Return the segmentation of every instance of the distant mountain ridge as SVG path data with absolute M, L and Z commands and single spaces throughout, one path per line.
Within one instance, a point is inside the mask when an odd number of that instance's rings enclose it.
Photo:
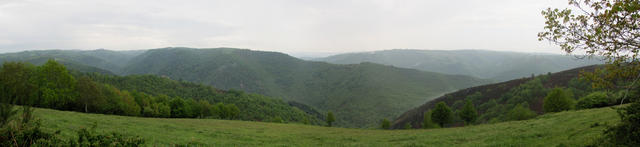
M 110 74 L 119 74 L 123 68 L 127 65 L 129 60 L 144 52 L 142 51 L 115 51 L 100 49 L 96 50 L 48 50 L 28 51 L 0 54 L 0 63 L 7 61 L 23 61 L 32 63 L 37 65 L 45 63 L 48 59 L 55 59 L 64 64 L 69 68 L 85 72 L 92 72 L 107 73 L 104 71 L 109 71 Z M 94 68 L 86 67 L 88 66 L 92 66 Z
M 465 75 L 488 79 L 493 79 L 497 81 L 503 81 L 530 76 L 532 74 L 541 74 L 549 72 L 556 72 L 568 69 L 590 65 L 599 64 L 604 63 L 596 59 L 588 60 L 579 60 L 572 56 L 536 53 L 526 53 L 495 51 L 481 50 L 423 50 L 395 49 L 393 50 L 387 50 L 370 52 L 348 53 L 321 58 L 313 59 L 315 61 L 323 61 L 338 64 L 355 64 L 363 62 L 369 62 L 406 68 L 457 75 Z
M 369 63 L 365 63 L 349 65 L 338 65 L 321 62 L 313 62 L 301 60 L 282 53 L 223 48 L 211 49 L 168 48 L 151 50 L 135 58 L 124 70 L 124 74 L 153 74 L 166 76 L 171 78 L 203 83 L 224 89 L 239 89 L 281 98 L 306 104 L 314 107 L 322 111 L 333 111 L 338 118 L 337 125 L 351 127 L 371 127 L 376 125 L 380 119 L 393 117 L 408 108 L 413 107 L 443 93 L 470 86 L 486 83 L 488 81 L 465 76 L 447 75 Z

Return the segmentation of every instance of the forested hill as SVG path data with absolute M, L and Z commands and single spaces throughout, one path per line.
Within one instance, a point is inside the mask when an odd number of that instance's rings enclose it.
M 20 105 L 29 105 L 38 107 L 94 113 L 150 117 L 235 119 L 255 121 L 290 122 L 313 124 L 322 124 L 320 120 L 314 116 L 309 115 L 281 100 L 255 94 L 250 94 L 235 90 L 226 91 L 203 85 L 173 80 L 152 75 L 134 75 L 125 77 L 92 73 L 69 72 L 64 66 L 53 60 L 49 60 L 41 66 L 34 66 L 30 64 L 21 62 L 4 62 L 0 68 L 0 88 L 5 90 L 0 94 L 2 102 L 13 103 Z
M 282 98 L 289 101 L 294 101 L 309 105 L 326 112 L 331 111 L 335 113 L 338 120 L 337 125 L 347 127 L 372 127 L 384 118 L 391 118 L 408 109 L 446 92 L 481 84 L 488 81 L 465 76 L 448 75 L 369 63 L 345 65 L 339 65 L 301 60 L 282 53 L 223 48 L 210 49 L 167 48 L 150 50 L 132 60 L 130 64 L 123 70 L 125 74 L 152 74 L 210 85 L 224 89 L 238 89 Z
M 339 64 L 355 64 L 363 62 L 370 62 L 401 67 L 448 74 L 465 75 L 488 79 L 493 79 L 497 81 L 505 81 L 529 76 L 532 74 L 543 74 L 549 72 L 556 72 L 573 68 L 604 63 L 596 59 L 588 60 L 578 60 L 573 56 L 550 54 L 506 52 L 481 50 L 405 50 L 395 49 L 397 50 L 389 50 L 370 52 L 341 54 L 313 60 Z
M 488 123 L 513 120 L 518 120 L 518 118 L 510 118 L 512 113 L 516 107 L 520 106 L 524 107 L 527 111 L 531 110 L 536 113 L 531 115 L 543 114 L 543 99 L 552 88 L 561 88 L 569 94 L 572 99 L 578 99 L 592 92 L 596 92 L 596 90 L 591 88 L 591 83 L 584 80 L 580 80 L 579 75 L 583 71 L 587 72 L 592 71 L 601 66 L 593 65 L 568 70 L 560 72 L 545 74 L 534 77 L 529 77 L 512 80 L 504 82 L 473 87 L 464 89 L 449 93 L 408 111 L 399 116 L 393 123 L 392 127 L 398 129 L 408 124 L 418 128 L 423 126 L 423 121 L 428 110 L 432 110 L 438 102 L 444 102 L 455 111 L 461 108 L 464 104 L 465 100 L 471 101 L 477 109 L 478 113 L 478 118 L 477 123 Z M 454 121 L 452 125 L 461 124 L 460 120 L 454 116 Z M 622 95 L 619 93 L 611 93 L 612 97 L 616 97 Z
M 203 49 L 181 48 L 163 48 L 144 51 L 126 52 L 101 50 L 91 51 L 30 51 L 0 55 L 0 61 L 22 61 L 33 62 L 37 60 L 53 58 L 64 63 L 72 63 L 71 69 L 88 72 L 93 72 L 98 69 L 103 69 L 118 75 L 150 74 L 207 85 L 226 90 L 235 89 L 269 96 L 312 106 L 324 115 L 331 110 L 337 117 L 336 125 L 346 127 L 375 127 L 378 122 L 384 118 L 390 119 L 409 109 L 447 92 L 486 83 L 489 81 L 466 76 L 450 75 L 395 67 L 371 63 L 340 65 L 311 61 L 305 61 L 280 53 L 227 48 Z M 105 57 L 110 54 L 116 57 Z

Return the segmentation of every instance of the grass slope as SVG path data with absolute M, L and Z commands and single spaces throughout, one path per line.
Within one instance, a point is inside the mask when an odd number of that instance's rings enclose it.
M 544 115 L 531 120 L 479 125 L 468 127 L 424 130 L 372 130 L 341 128 L 332 128 L 303 125 L 221 120 L 203 119 L 171 119 L 131 117 L 59 111 L 47 109 L 36 109 L 35 116 L 42 120 L 43 128 L 49 131 L 61 130 L 61 135 L 66 138 L 73 136 L 78 128 L 90 126 L 94 121 L 98 123 L 97 131 L 116 131 L 128 135 L 138 135 L 146 139 L 149 146 L 195 143 L 207 145 L 240 146 L 379 146 L 555 146 L 561 144 L 572 146 L 583 146 L 595 140 L 606 127 L 592 124 L 612 124 L 619 120 L 615 110 L 608 108 L 598 108 L 585 110 L 564 112 Z

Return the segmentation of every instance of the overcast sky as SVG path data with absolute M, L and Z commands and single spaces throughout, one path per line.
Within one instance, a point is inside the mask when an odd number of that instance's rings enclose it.
M 537 41 L 537 32 L 542 31 L 544 19 L 539 12 L 548 7 L 567 8 L 567 0 L 383 0 L 257 0 L 253 1 L 237 0 L 216 1 L 212 0 L 193 1 L 188 0 L 41 0 L 0 0 L 0 52 L 12 52 L 24 50 L 47 49 L 96 49 L 101 48 L 115 50 L 146 49 L 177 46 L 203 48 L 222 47 L 230 47 L 283 52 L 292 54 L 353 52 L 392 49 L 476 49 L 503 50 L 525 52 L 543 52 L 560 53 L 558 48 L 546 42 Z

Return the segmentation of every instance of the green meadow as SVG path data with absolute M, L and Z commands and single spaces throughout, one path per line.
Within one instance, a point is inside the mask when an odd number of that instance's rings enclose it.
M 619 118 L 614 109 L 608 108 L 601 108 L 546 114 L 533 119 L 522 121 L 515 121 L 492 124 L 485 124 L 465 127 L 434 129 L 393 130 L 376 130 L 341 128 L 292 124 L 206 119 L 181 119 L 149 118 L 83 113 L 42 109 L 35 109 L 36 117 L 40 120 L 44 129 L 51 132 L 60 131 L 60 136 L 69 139 L 74 139 L 76 130 L 89 127 L 97 122 L 97 132 L 118 132 L 126 135 L 143 137 L 146 141 L 145 145 L 152 146 L 184 145 L 186 144 L 208 146 L 555 146 L 559 145 L 578 146 L 584 146 L 596 140 L 607 126 L 616 123 Z

